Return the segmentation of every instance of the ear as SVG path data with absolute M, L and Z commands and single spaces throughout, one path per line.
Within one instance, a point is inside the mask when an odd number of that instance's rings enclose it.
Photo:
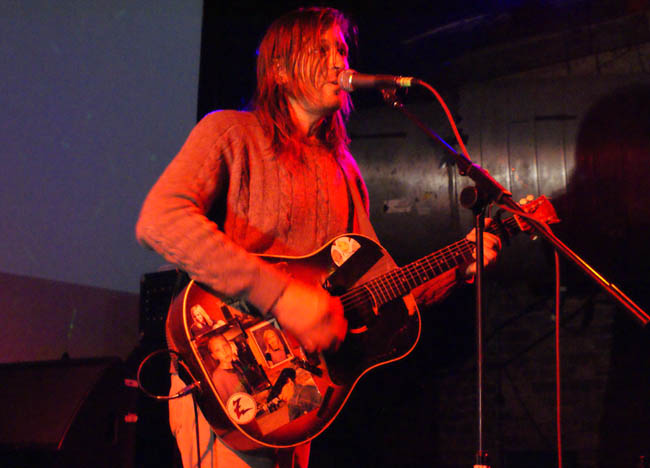
M 285 67 L 278 61 L 280 60 L 275 60 L 273 65 L 274 69 L 274 75 L 276 83 L 280 86 L 283 86 L 287 84 L 289 80 L 287 71 Z

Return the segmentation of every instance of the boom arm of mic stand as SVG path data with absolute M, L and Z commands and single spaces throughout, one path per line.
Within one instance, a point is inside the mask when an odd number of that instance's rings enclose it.
M 526 222 L 533 227 L 538 234 L 543 237 L 567 258 L 581 269 L 634 316 L 640 323 L 644 327 L 650 323 L 650 316 L 615 285 L 607 280 L 553 234 L 548 226 L 533 220 L 526 218 Z M 521 207 L 510 198 L 506 198 L 500 203 L 510 209 L 521 213 Z
M 467 176 L 475 182 L 479 198 L 487 205 L 493 201 L 506 207 L 514 213 L 524 213 L 522 208 L 512 199 L 512 195 L 485 170 L 478 165 L 473 163 L 464 155 L 456 151 L 434 132 L 429 129 L 413 114 L 406 109 L 396 96 L 395 90 L 382 90 L 383 97 L 388 104 L 402 112 L 430 137 L 441 144 L 446 151 L 454 157 L 459 170 L 460 175 Z M 536 232 L 550 243 L 562 254 L 581 269 L 609 294 L 625 308 L 645 327 L 650 323 L 650 316 L 626 295 L 615 285 L 608 281 L 553 234 L 548 226 L 526 217 L 526 221 Z

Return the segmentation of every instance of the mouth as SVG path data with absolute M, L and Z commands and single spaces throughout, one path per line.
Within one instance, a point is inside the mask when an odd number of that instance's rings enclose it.
M 322 88 L 327 88 L 332 92 L 336 94 L 338 94 L 342 89 L 337 81 L 333 80 L 335 81 L 326 81 L 322 84 Z

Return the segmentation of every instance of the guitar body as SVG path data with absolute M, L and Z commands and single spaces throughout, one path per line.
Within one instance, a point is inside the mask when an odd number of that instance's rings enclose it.
M 386 299 L 381 290 L 364 286 L 375 277 L 385 275 L 396 267 L 385 249 L 369 238 L 354 234 L 347 234 L 333 239 L 316 252 L 304 257 L 261 257 L 297 278 L 325 288 L 334 295 L 340 295 L 349 324 L 349 332 L 337 352 L 306 354 L 295 338 L 283 330 L 272 317 L 267 319 L 244 304 L 227 304 L 200 284 L 192 280 L 172 304 L 168 317 L 167 330 L 170 346 L 178 351 L 188 366 L 192 378 L 199 382 L 198 403 L 204 415 L 217 434 L 232 447 L 238 450 L 251 450 L 264 446 L 278 448 L 291 447 L 310 440 L 322 432 L 334 420 L 361 376 L 374 367 L 400 359 L 410 353 L 420 336 L 420 315 L 411 296 Z M 223 371 L 214 351 L 219 345 L 227 342 L 233 353 L 234 363 L 232 370 Z

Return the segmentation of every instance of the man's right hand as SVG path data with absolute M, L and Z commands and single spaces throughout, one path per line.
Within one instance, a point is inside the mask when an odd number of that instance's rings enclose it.
M 292 280 L 282 294 L 271 311 L 283 328 L 294 336 L 308 352 L 320 351 L 337 347 L 344 340 L 347 329 L 347 324 L 340 299 L 332 296 L 322 289 L 300 281 Z

